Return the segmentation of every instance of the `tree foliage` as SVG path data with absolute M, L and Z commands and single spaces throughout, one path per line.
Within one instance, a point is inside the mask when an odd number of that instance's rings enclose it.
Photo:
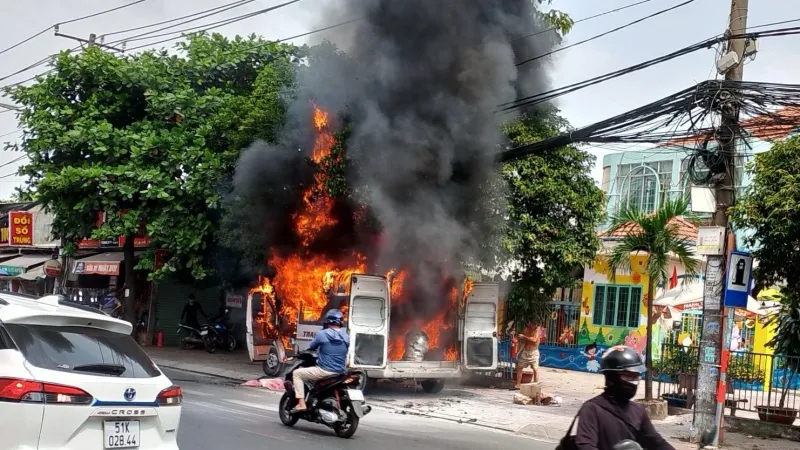
M 772 324 L 776 326 L 776 333 L 768 345 L 775 349 L 776 354 L 787 356 L 787 368 L 792 379 L 800 367 L 800 278 L 796 275 L 800 269 L 800 136 L 794 136 L 784 141 L 776 143 L 769 151 L 756 155 L 753 166 L 754 175 L 751 184 L 732 210 L 732 224 L 738 228 L 749 229 L 754 233 L 747 238 L 747 244 L 755 249 L 752 255 L 760 262 L 755 270 L 756 283 L 762 286 L 783 285 L 781 289 L 781 308 L 772 318 Z M 786 396 L 785 388 L 780 401 L 782 407 Z
M 645 352 L 647 368 L 652 367 L 652 344 L 653 302 L 656 286 L 667 281 L 669 277 L 669 263 L 671 258 L 676 258 L 684 268 L 684 283 L 688 280 L 693 280 L 699 274 L 700 261 L 694 257 L 694 243 L 685 241 L 681 235 L 676 219 L 681 218 L 696 222 L 692 215 L 688 197 L 668 200 L 661 205 L 654 214 L 649 214 L 634 204 L 624 204 L 611 219 L 609 234 L 619 231 L 625 231 L 625 236 L 612 248 L 608 263 L 612 284 L 615 280 L 618 271 L 631 273 L 633 269 L 631 263 L 631 254 L 647 254 L 645 270 L 648 276 L 647 305 L 647 332 Z M 646 375 L 646 386 L 645 395 L 647 400 L 652 400 L 652 374 L 649 370 Z
M 19 117 L 24 133 L 18 149 L 27 153 L 29 162 L 20 168 L 20 174 L 28 176 L 25 192 L 54 213 L 53 234 L 66 240 L 68 251 L 84 236 L 99 239 L 135 235 L 143 222 L 154 245 L 140 263 L 140 268 L 153 269 L 153 248 L 166 249 L 168 258 L 164 267 L 151 273 L 156 277 L 182 270 L 199 280 L 210 274 L 204 259 L 216 226 L 208 212 L 220 207 L 219 181 L 231 174 L 240 149 L 256 137 L 266 137 L 281 123 L 283 106 L 277 94 L 292 83 L 293 65 L 300 49 L 251 37 L 229 40 L 219 35 L 195 35 L 179 45 L 179 57 L 160 50 L 120 57 L 93 46 L 78 54 L 64 52 L 55 60 L 54 71 L 30 86 L 18 86 L 7 91 L 13 100 L 24 108 Z M 107 221 L 98 229 L 92 229 L 97 212 L 107 212 Z
M 512 269 L 513 288 L 509 295 L 509 315 L 518 322 L 533 320 L 542 322 L 549 312 L 549 303 L 558 287 L 568 287 L 576 282 L 575 273 L 582 273 L 583 266 L 592 262 L 600 245 L 595 230 L 604 218 L 605 197 L 589 174 L 595 158 L 586 152 L 571 146 L 567 146 L 541 152 L 504 164 L 500 170 L 505 190 L 506 218 L 502 231 L 502 245 Z M 505 127 L 505 132 L 514 146 L 529 144 L 554 135 L 566 127 L 566 123 L 553 108 L 544 108 L 527 115 Z

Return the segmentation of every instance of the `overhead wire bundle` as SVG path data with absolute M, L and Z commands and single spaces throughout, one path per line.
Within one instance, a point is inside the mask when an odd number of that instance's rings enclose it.
M 716 175 L 723 173 L 725 160 L 720 143 L 734 137 L 748 139 L 754 137 L 764 140 L 772 140 L 786 136 L 795 129 L 800 128 L 800 85 L 743 81 L 709 80 L 638 108 L 588 126 L 566 132 L 552 138 L 535 143 L 506 150 L 499 155 L 498 161 L 509 161 L 530 154 L 571 144 L 590 143 L 627 143 L 652 144 L 656 146 L 689 149 L 692 154 L 689 170 L 696 182 L 707 182 Z M 722 116 L 738 114 L 739 121 L 734 130 L 722 129 Z

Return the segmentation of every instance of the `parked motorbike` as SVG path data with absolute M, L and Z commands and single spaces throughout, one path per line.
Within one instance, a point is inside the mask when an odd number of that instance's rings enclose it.
M 177 333 L 182 346 L 186 349 L 192 349 L 199 345 L 203 345 L 203 340 L 201 334 L 201 330 L 179 323 L 178 326 Z
M 210 353 L 214 353 L 218 347 L 225 348 L 228 352 L 233 351 L 236 347 L 236 341 L 227 325 L 225 317 L 230 310 L 226 309 L 224 313 L 211 318 L 208 324 L 203 325 L 200 330 L 200 334 L 204 347 Z
M 285 375 L 284 387 L 286 391 L 280 401 L 279 408 L 279 417 L 283 424 L 290 427 L 295 425 L 299 419 L 322 424 L 332 428 L 337 436 L 343 438 L 351 438 L 355 433 L 358 427 L 360 419 L 371 412 L 371 406 L 367 406 L 362 391 L 357 388 L 362 377 L 367 376 L 363 372 L 355 371 L 349 371 L 343 374 L 338 374 L 306 384 L 306 403 L 308 410 L 294 414 L 290 413 L 297 403 L 294 395 L 293 372 L 299 368 L 316 366 L 316 353 L 308 351 L 299 354 L 290 370 Z

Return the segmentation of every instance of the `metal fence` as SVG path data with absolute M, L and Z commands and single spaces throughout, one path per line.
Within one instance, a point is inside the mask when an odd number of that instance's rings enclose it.
M 572 348 L 577 346 L 577 333 L 580 314 L 580 303 L 566 302 L 551 302 L 551 312 L 547 321 L 544 325 L 546 330 L 546 340 L 541 344 L 559 347 Z
M 728 364 L 727 379 L 726 406 L 734 416 L 737 411 L 752 411 L 764 415 L 772 414 L 781 415 L 780 407 L 796 410 L 800 408 L 800 399 L 797 394 L 800 389 L 800 358 L 741 351 L 732 353 Z M 664 343 L 660 360 L 655 363 L 654 378 L 658 383 L 658 395 L 673 406 L 690 408 L 694 405 L 699 359 L 698 348 Z

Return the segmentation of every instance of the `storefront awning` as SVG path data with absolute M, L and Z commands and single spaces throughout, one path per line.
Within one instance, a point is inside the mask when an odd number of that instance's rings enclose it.
M 52 256 L 48 255 L 21 255 L 1 263 L 0 264 L 0 277 L 19 277 L 28 271 L 29 268 L 42 264 L 48 260 L 52 259 Z
M 98 275 L 115 276 L 120 275 L 120 267 L 123 260 L 124 262 L 124 252 L 107 252 L 101 254 L 93 255 L 76 260 L 73 264 L 73 273 L 79 275 L 89 275 L 93 274 Z M 143 252 L 136 252 L 134 256 L 138 256 Z

